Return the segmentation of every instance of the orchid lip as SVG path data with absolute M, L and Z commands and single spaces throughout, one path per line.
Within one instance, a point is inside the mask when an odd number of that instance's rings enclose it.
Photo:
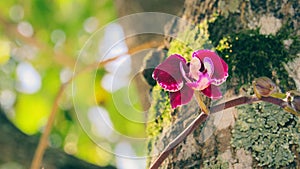
M 212 80 L 207 72 L 204 73 L 200 72 L 199 73 L 199 77 L 197 81 L 189 82 L 186 83 L 187 85 L 195 90 L 201 90 L 199 91 L 203 90 L 209 86 L 212 82 Z
M 212 80 L 211 77 L 213 73 L 214 69 L 212 61 L 210 58 L 204 58 L 204 66 L 208 68 L 205 68 L 204 72 L 200 72 L 201 65 L 201 61 L 197 58 L 195 57 L 191 60 L 190 65 L 190 71 L 188 74 L 190 78 L 187 77 L 185 71 L 184 71 L 182 63 L 180 63 L 180 71 L 182 75 L 185 80 L 187 85 L 191 88 L 195 90 L 200 90 L 200 91 L 206 88 L 213 82 L 217 82 L 216 80 Z
M 197 58 L 195 57 L 191 59 L 190 63 L 190 67 L 189 67 L 190 69 L 189 76 L 196 80 L 200 79 L 199 78 L 199 71 L 201 68 L 201 61 Z

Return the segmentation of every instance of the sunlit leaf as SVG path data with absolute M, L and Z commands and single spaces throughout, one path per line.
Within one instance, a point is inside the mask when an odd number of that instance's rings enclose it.
M 92 163 L 97 164 L 103 166 L 107 165 L 111 160 L 113 154 L 109 152 L 106 151 L 102 148 L 90 141 L 86 136 L 82 134 L 79 138 L 78 145 L 77 144 L 78 152 L 78 157 L 83 158 Z M 107 150 L 108 147 L 106 147 L 106 150 Z M 98 155 L 95 155 L 96 154 Z
M 0 65 L 3 65 L 4 64 L 9 60 L 10 56 L 10 43 L 11 42 L 7 41 L 0 40 Z
M 34 134 L 36 133 L 46 124 L 47 118 L 51 109 L 51 104 L 47 98 L 40 94 L 29 95 L 27 94 L 19 94 L 18 97 L 15 109 L 16 110 L 15 119 L 14 118 L 15 123 L 21 130 L 27 134 Z

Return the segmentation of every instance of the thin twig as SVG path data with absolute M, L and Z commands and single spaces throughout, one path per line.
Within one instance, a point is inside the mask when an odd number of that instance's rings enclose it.
M 157 169 L 163 162 L 168 156 L 175 147 L 179 144 L 203 122 L 207 119 L 208 115 L 207 113 L 201 112 L 201 113 L 185 130 L 181 132 L 181 134 L 176 137 L 171 143 L 169 143 L 159 156 L 155 160 L 150 167 L 150 169 Z M 254 96 L 244 96 L 237 98 L 214 106 L 210 108 L 210 113 L 216 113 L 226 109 L 230 108 L 244 104 L 249 104 L 254 103 L 260 101 L 268 102 L 279 106 L 283 108 L 287 106 L 285 102 L 281 99 L 270 97 L 263 97 L 260 99 Z
M 42 161 L 43 155 L 48 145 L 48 137 L 50 133 L 57 113 L 59 100 L 61 97 L 63 93 L 66 86 L 66 84 L 62 84 L 55 98 L 54 103 L 52 107 L 52 109 L 43 133 L 40 140 L 34 156 L 33 160 L 31 164 L 31 169 L 39 169 L 40 167 L 40 162 Z
M 263 97 L 260 99 L 259 99 L 255 96 L 243 96 L 238 98 L 237 98 L 214 106 L 210 108 L 210 113 L 216 113 L 226 109 L 230 108 L 244 104 L 249 104 L 261 101 L 268 102 L 279 106 L 283 108 L 287 106 L 285 101 L 282 100 L 282 99 L 271 97 Z

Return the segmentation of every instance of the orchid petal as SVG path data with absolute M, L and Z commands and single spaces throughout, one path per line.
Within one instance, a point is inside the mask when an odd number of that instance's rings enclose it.
M 205 68 L 206 69 L 209 76 L 212 77 L 212 76 L 214 72 L 214 65 L 212 60 L 210 59 L 212 58 L 206 57 L 203 59 L 203 63 Z
M 226 76 L 222 79 L 212 79 L 212 83 L 213 85 L 218 86 L 224 83 L 226 80 L 228 76 L 228 73 L 227 76 Z
M 213 80 L 214 78 L 216 82 L 215 85 L 219 85 L 224 82 L 225 82 L 227 77 L 228 77 L 228 66 L 223 59 L 218 56 L 215 52 L 208 50 L 198 50 L 193 53 L 193 57 L 197 57 L 198 58 L 202 61 L 204 62 L 204 61 L 206 57 L 211 59 L 211 62 L 212 60 L 214 70 L 212 75 L 211 77 Z
M 176 92 L 169 92 L 169 94 L 171 106 L 173 109 L 181 105 L 186 104 L 192 99 L 194 92 L 194 90 L 189 87 L 185 85 L 184 85 L 181 90 L 180 90 Z
M 159 84 L 162 88 L 168 91 L 174 92 L 180 90 L 183 86 L 183 77 L 180 69 L 179 68 L 181 63 L 183 68 L 186 72 L 188 69 L 188 67 L 186 65 L 186 60 L 181 56 L 177 54 L 175 54 L 170 56 L 167 59 L 156 67 L 152 75 L 153 79 L 155 79 Z
M 190 82 L 191 82 L 189 78 L 188 80 L 188 76 L 187 78 L 186 73 L 181 62 L 180 63 L 180 71 L 182 75 L 185 80 L 185 81 Z
M 218 87 L 214 85 L 211 85 L 209 86 L 203 90 L 202 91 L 203 94 L 212 99 L 220 99 L 222 96 L 222 94 L 219 88 L 220 87 Z

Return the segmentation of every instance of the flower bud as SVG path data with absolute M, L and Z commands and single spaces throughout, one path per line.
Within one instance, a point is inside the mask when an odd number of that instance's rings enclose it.
M 295 96 L 292 101 L 291 103 L 293 108 L 298 112 L 300 112 L 300 96 Z
M 287 97 L 287 99 L 286 99 L 288 103 L 296 112 L 300 112 L 300 92 L 296 91 L 290 91 L 286 93 Z
M 255 79 L 252 84 L 253 84 L 254 90 L 255 93 L 258 98 L 261 98 L 261 96 L 266 97 L 270 96 L 272 94 L 276 91 L 276 86 L 274 82 L 270 79 L 267 77 L 261 77 L 256 79 Z

